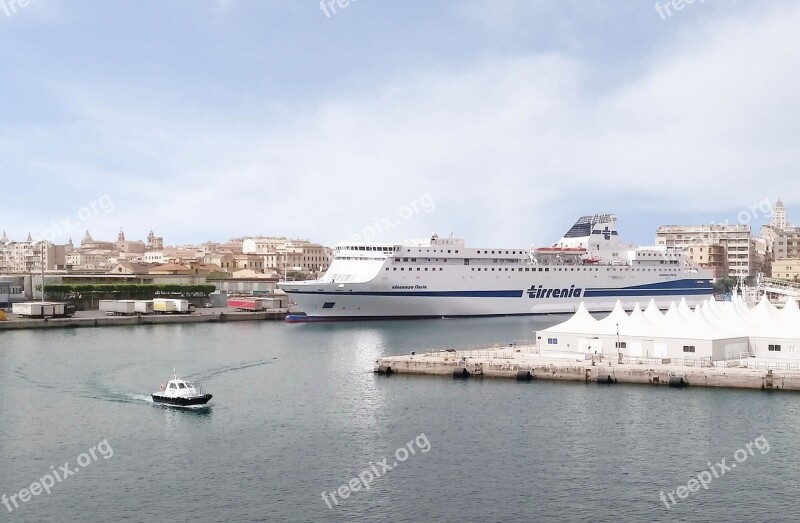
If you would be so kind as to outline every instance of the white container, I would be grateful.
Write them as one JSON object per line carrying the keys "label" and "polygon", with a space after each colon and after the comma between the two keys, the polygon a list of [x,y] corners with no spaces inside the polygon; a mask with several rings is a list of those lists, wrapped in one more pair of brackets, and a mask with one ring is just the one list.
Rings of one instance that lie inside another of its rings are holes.
{"label": "white container", "polygon": [[154,312],[167,313],[171,313],[176,311],[175,301],[171,299],[159,298],[155,298],[153,301]]}
{"label": "white container", "polygon": [[134,309],[135,313],[140,314],[152,314],[154,311],[154,306],[153,301],[149,300],[136,300],[134,305]]}
{"label": "white container", "polygon": [[189,305],[189,301],[185,299],[171,299],[174,304],[174,311],[178,313],[182,313],[184,314],[190,312]]}
{"label": "white container", "polygon": [[24,302],[22,303],[16,303],[12,304],[12,313],[20,316],[29,317],[42,317],[43,308],[41,302]]}
{"label": "white container", "polygon": [[135,313],[135,304],[134,300],[99,300],[99,310],[109,313],[125,315],[130,315]]}
{"label": "white container", "polygon": [[65,316],[65,304],[63,303],[52,303],[50,304],[53,308],[52,313],[52,315],[57,317],[61,317]]}

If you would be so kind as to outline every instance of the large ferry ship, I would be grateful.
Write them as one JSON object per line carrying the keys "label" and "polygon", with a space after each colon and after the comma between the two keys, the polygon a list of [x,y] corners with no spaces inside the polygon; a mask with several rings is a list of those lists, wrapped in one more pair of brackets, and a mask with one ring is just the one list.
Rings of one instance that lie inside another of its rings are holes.
{"label": "large ferry ship", "polygon": [[582,216],[555,245],[541,248],[468,248],[462,239],[432,235],[427,239],[395,243],[343,243],[336,246],[332,262],[324,276],[317,280],[278,283],[304,313],[288,317],[286,321],[312,321],[369,319],[465,317],[573,313],[581,302],[592,312],[611,311],[618,299],[627,310],[653,299],[662,309],[684,296],[690,305],[702,303],[713,291],[711,274],[682,254],[655,247],[635,247],[620,242],[614,214]]}

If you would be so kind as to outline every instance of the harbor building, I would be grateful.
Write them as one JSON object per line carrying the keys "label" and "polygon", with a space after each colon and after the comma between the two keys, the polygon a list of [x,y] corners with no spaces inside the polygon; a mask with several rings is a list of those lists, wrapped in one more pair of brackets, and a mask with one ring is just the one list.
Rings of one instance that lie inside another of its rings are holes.
{"label": "harbor building", "polygon": [[710,245],[715,245],[725,250],[724,263],[720,258],[721,252],[718,248],[714,250],[713,262],[706,259],[708,266],[718,271],[720,266],[727,265],[727,276],[735,278],[741,276],[746,277],[756,274],[758,267],[758,258],[756,254],[755,242],[749,225],[713,225],[695,225],[689,226],[667,225],[658,227],[656,235],[656,245],[672,251],[680,251],[688,254],[711,256],[708,250]]}

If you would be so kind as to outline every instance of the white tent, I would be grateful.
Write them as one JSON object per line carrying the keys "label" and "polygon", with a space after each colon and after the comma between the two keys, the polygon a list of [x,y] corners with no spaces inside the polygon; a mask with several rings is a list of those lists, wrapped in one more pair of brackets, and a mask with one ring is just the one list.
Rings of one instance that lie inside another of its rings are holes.
{"label": "white tent", "polygon": [[800,307],[794,299],[788,300],[783,310],[778,310],[765,298],[751,309],[739,296],[734,296],[731,302],[720,302],[710,299],[692,310],[684,300],[677,304],[673,302],[665,313],[661,313],[652,299],[644,312],[638,303],[628,315],[619,302],[608,316],[598,321],[593,318],[582,304],[574,316],[562,323],[540,332],[540,339],[547,337],[549,348],[594,353],[620,352],[633,357],[734,359],[745,353],[754,353],[760,357],[800,359]]}

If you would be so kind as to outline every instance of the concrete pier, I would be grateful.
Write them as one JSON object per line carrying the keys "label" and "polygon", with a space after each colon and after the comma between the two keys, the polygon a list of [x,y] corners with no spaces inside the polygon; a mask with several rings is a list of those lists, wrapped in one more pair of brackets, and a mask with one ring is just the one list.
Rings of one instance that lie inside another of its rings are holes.
{"label": "concrete pier", "polygon": [[70,318],[26,319],[9,315],[5,321],[0,321],[0,330],[59,328],[74,328],[170,324],[214,323],[219,322],[284,320],[287,314],[286,310],[277,310],[258,312],[238,312],[232,309],[213,311],[204,310],[189,314],[162,314],[127,316],[110,316],[90,310],[90,315],[81,316],[82,313]]}
{"label": "concrete pier", "polygon": [[411,355],[380,357],[375,363],[375,372],[381,374],[408,374],[431,375],[470,379],[486,377],[525,380],[556,380],[585,382],[641,384],[655,386],[690,387],[715,387],[766,390],[781,390],[800,391],[800,369],[795,365],[775,363],[775,368],[754,368],[745,366],[748,362],[738,360],[725,362],[721,365],[713,366],[699,361],[693,362],[649,361],[645,363],[620,362],[617,358],[605,356],[591,359],[540,354],[532,348],[522,347],[465,351],[441,350]]}

